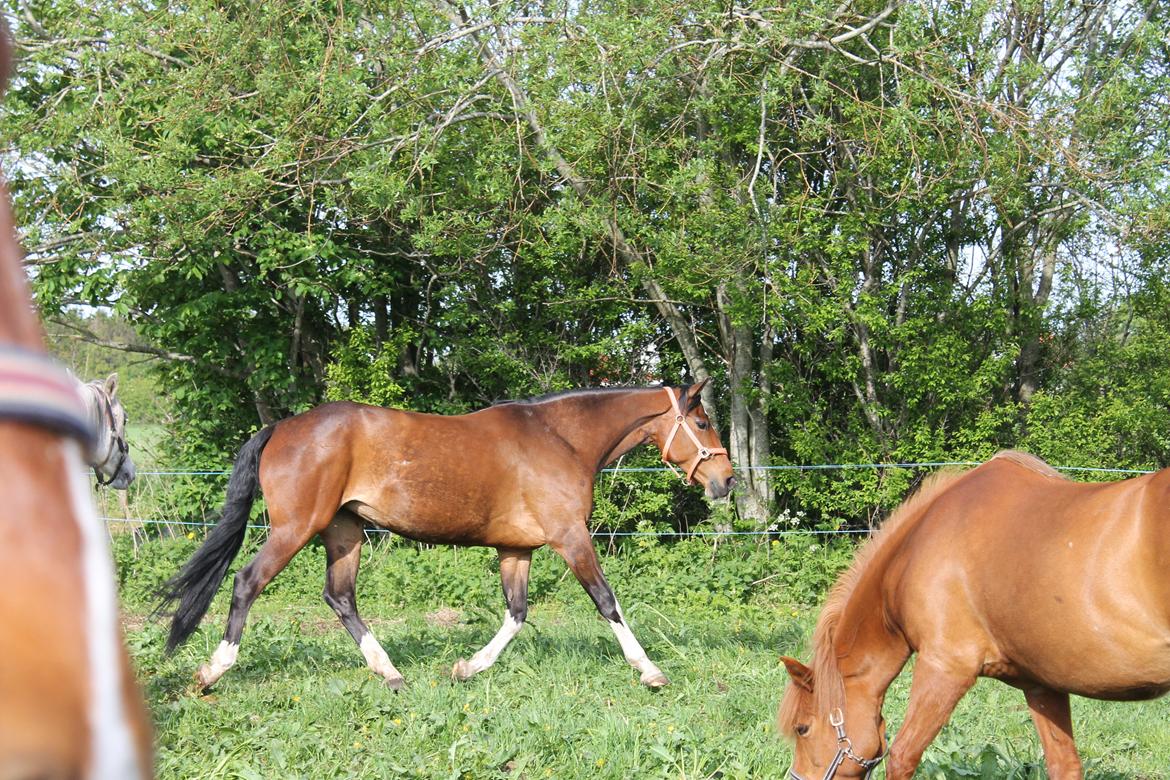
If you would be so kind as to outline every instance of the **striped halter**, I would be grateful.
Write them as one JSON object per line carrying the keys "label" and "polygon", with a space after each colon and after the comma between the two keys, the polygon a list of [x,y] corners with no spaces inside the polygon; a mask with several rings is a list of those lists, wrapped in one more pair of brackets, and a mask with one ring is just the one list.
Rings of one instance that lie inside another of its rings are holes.
{"label": "striped halter", "polygon": [[79,393],[77,384],[68,372],[48,357],[25,349],[6,345],[0,347],[0,419],[22,422],[40,426],[79,440],[88,448],[92,448],[96,438],[86,407]]}

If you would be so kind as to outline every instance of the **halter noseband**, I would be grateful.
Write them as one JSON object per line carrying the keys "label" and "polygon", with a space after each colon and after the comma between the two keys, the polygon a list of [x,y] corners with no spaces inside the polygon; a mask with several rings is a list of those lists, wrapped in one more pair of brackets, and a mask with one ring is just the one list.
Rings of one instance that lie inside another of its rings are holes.
{"label": "halter noseband", "polygon": [[23,348],[5,345],[0,347],[0,418],[39,426],[78,439],[87,448],[93,447],[96,436],[74,379],[54,361],[43,355]]}
{"label": "halter noseband", "polygon": [[[687,422],[685,413],[680,409],[679,400],[669,387],[663,387],[669,397],[674,415],[674,424],[665,440],[662,450],[662,460],[688,484],[694,484],[693,476],[699,465],[704,461],[718,454],[727,455],[727,450],[721,447],[711,448],[705,447]],[[670,448],[677,433],[680,429],[686,433],[696,447],[697,452],[687,468],[685,474],[668,459]]]}
{"label": "halter noseband", "polygon": [[[874,758],[866,759],[859,756],[853,751],[851,740],[845,735],[844,718],[841,708],[836,708],[829,713],[829,722],[835,729],[837,736],[837,751],[832,761],[827,768],[822,780],[831,780],[843,762],[848,759],[859,765],[864,771],[863,778],[868,779],[874,770],[884,759],[889,751],[889,743],[886,739],[886,749],[880,754]],[[805,780],[790,767],[789,772],[789,780]]]}

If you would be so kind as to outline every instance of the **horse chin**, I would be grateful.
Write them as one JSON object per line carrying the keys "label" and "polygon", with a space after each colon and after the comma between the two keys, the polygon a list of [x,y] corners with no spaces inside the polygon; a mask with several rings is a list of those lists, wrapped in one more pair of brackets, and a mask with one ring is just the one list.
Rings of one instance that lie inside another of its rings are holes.
{"label": "horse chin", "polygon": [[136,470],[132,462],[128,458],[126,463],[109,483],[109,486],[114,489],[121,490],[126,490],[136,477]]}
{"label": "horse chin", "polygon": [[705,486],[705,492],[708,497],[714,500],[720,500],[727,499],[731,492],[731,485],[724,483],[720,483],[714,479],[707,482]]}

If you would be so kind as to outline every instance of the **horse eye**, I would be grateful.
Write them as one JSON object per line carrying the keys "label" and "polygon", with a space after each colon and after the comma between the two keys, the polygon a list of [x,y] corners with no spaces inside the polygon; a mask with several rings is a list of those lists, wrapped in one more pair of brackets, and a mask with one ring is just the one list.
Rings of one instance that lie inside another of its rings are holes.
{"label": "horse eye", "polygon": [[796,729],[795,729],[797,736],[803,737],[807,735],[809,731],[809,726],[806,724],[801,724],[796,726]]}
{"label": "horse eye", "polygon": [[696,420],[696,427],[700,430],[705,430],[709,427],[707,421],[703,420]]}

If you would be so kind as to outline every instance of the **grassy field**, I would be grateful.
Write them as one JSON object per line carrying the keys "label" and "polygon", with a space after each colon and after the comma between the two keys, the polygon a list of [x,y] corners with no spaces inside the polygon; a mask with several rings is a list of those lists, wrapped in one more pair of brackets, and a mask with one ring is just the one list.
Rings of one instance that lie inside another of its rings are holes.
{"label": "grassy field", "polygon": [[[814,619],[817,594],[849,556],[845,547],[822,547],[805,539],[773,546],[634,545],[602,559],[635,632],[672,681],[661,692],[644,689],[585,595],[551,553],[536,554],[529,624],[492,669],[465,683],[451,682],[449,667],[487,642],[498,627],[503,608],[491,555],[480,551],[421,550],[401,544],[368,548],[358,592],[364,614],[409,684],[396,695],[367,672],[359,652],[320,597],[324,554],[309,547],[256,603],[238,663],[209,695],[197,698],[188,691],[191,675],[218,644],[226,614],[226,587],[203,629],[171,659],[163,657],[164,626],[145,619],[149,587],[193,550],[195,540],[155,541],[134,552],[124,538],[116,546],[128,616],[129,641],[156,718],[161,778],[782,778],[789,750],[775,735],[772,719],[786,679],[778,655],[801,654]],[[1039,747],[1020,693],[992,681],[981,681],[928,752],[920,777],[1042,778]],[[1170,778],[1170,699],[1134,705],[1076,701],[1073,715],[1090,778]],[[905,708],[908,674],[904,672],[892,692],[886,712],[894,732]],[[761,571],[782,574],[760,584]]]}

